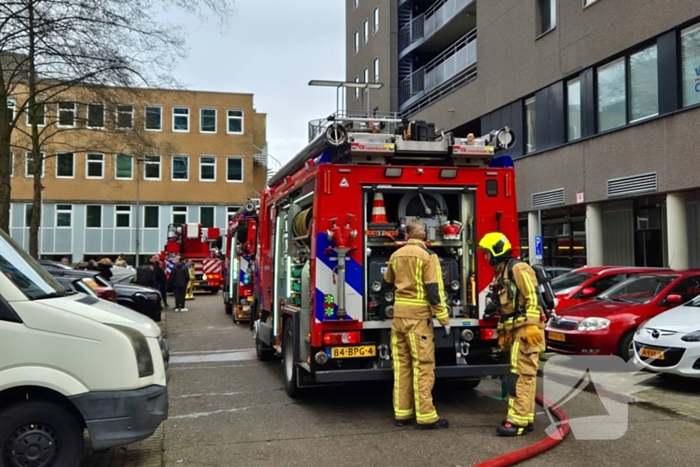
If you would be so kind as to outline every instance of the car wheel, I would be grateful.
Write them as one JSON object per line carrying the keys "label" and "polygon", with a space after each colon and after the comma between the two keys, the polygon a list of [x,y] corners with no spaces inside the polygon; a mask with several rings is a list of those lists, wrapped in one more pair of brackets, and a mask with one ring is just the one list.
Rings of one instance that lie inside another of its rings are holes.
{"label": "car wheel", "polygon": [[632,329],[625,333],[621,339],[618,345],[618,355],[626,362],[634,357],[634,347],[633,340],[635,329]]}
{"label": "car wheel", "polygon": [[38,400],[30,400],[13,404],[0,411],[0,466],[43,467],[58,466],[65,467],[79,467],[83,453],[83,430],[81,425],[71,412],[56,404]]}
{"label": "car wheel", "polygon": [[232,314],[233,311],[232,306],[231,304],[225,304],[225,313],[228,314]]}
{"label": "car wheel", "polygon": [[292,398],[296,398],[300,395],[301,391],[298,386],[296,365],[293,358],[295,342],[293,330],[293,323],[291,319],[287,319],[284,327],[283,352],[282,362],[284,373],[284,382],[287,395]]}

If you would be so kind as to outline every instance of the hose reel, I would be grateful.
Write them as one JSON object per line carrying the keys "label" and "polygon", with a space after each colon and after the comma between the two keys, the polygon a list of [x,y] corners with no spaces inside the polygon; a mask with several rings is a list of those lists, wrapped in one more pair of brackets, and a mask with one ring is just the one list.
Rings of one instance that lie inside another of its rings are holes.
{"label": "hose reel", "polygon": [[300,212],[295,217],[292,224],[292,231],[295,238],[304,237],[308,236],[309,228],[312,217],[311,214],[311,207],[310,207]]}

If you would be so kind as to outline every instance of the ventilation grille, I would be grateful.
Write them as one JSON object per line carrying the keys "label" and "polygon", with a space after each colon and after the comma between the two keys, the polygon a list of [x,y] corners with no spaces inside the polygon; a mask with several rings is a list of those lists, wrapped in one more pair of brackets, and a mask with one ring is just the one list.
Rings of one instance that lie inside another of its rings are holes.
{"label": "ventilation grille", "polygon": [[532,194],[532,209],[548,206],[563,205],[565,204],[565,191],[564,187],[559,189],[537,193]]}
{"label": "ventilation grille", "polygon": [[609,179],[607,182],[607,194],[609,198],[648,192],[654,192],[658,190],[657,172],[650,173],[614,179]]}
{"label": "ventilation grille", "polygon": [[86,295],[77,300],[77,302],[82,303],[88,305],[93,305],[100,302],[99,301],[99,300],[95,298],[88,295]]}

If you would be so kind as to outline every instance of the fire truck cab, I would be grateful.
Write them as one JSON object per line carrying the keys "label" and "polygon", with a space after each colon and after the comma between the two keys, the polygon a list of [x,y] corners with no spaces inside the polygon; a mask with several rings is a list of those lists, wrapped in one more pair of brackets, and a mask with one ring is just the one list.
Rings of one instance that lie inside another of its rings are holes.
{"label": "fire truck cab", "polygon": [[191,259],[195,268],[194,290],[207,290],[213,294],[218,293],[222,285],[220,249],[222,241],[219,228],[205,227],[197,223],[187,223],[182,225],[170,224],[168,228],[166,245],[160,255],[161,262],[165,264],[165,269],[168,274],[172,267],[172,258],[179,255],[182,260]]}
{"label": "fire truck cab", "polygon": [[394,295],[392,290],[383,290],[381,281],[391,254],[406,243],[405,225],[416,218],[426,226],[426,246],[439,255],[450,316],[451,334],[443,335],[443,328],[435,321],[436,377],[466,379],[466,386],[475,387],[483,377],[507,374],[509,365],[500,361],[495,319],[484,319],[485,297],[494,272],[483,256],[477,254],[478,238],[489,231],[505,232],[517,251],[519,243],[514,170],[509,157],[494,158],[497,147],[511,148],[515,137],[507,127],[482,137],[456,138],[451,133],[436,132],[433,124],[378,117],[351,117],[335,114],[311,130],[312,142],[271,179],[261,199],[259,218],[259,246],[256,260],[258,275],[252,325],[258,358],[264,360],[282,354],[286,392],[294,398],[303,387],[351,381],[392,379],[390,336]]}
{"label": "fire truck cab", "polygon": [[225,267],[223,271],[224,290],[223,295],[225,313],[232,314],[234,323],[250,320],[250,312],[254,299],[254,282],[255,260],[257,248],[259,199],[251,199],[230,218],[227,229],[226,256]]}

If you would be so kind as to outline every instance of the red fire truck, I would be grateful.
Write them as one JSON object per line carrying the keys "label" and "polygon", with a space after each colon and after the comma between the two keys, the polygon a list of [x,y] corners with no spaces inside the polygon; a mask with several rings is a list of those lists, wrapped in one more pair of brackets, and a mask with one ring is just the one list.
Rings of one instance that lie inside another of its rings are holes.
{"label": "red fire truck", "polygon": [[230,218],[227,229],[226,260],[223,275],[224,290],[223,295],[225,313],[232,314],[234,323],[250,319],[250,310],[254,300],[254,270],[257,245],[257,231],[259,207],[259,199],[251,199]]}
{"label": "red fire truck", "polygon": [[199,223],[187,223],[180,225],[172,224],[168,225],[167,243],[160,255],[161,262],[165,264],[165,269],[168,276],[174,264],[172,259],[176,256],[180,256],[182,260],[191,259],[195,267],[195,273],[194,290],[207,290],[213,294],[220,290],[222,283],[220,251],[222,240],[219,228],[205,228]]}
{"label": "red fire truck", "polygon": [[270,180],[260,202],[256,289],[252,325],[258,359],[266,360],[280,354],[283,360],[285,385],[288,395],[295,397],[304,387],[351,381],[392,379],[390,333],[393,312],[394,292],[382,290],[381,280],[391,253],[406,243],[405,226],[411,220],[420,219],[426,227],[426,243],[440,258],[452,330],[448,336],[436,322],[436,377],[466,379],[465,387],[475,387],[483,377],[505,375],[510,367],[499,359],[495,319],[484,319],[485,299],[494,270],[476,249],[479,237],[490,231],[500,231],[508,235],[518,255],[518,227],[514,170],[509,156],[495,157],[496,151],[512,147],[515,137],[508,127],[480,137],[456,138],[451,134],[437,133],[433,124],[378,117],[345,117],[335,114],[311,129],[312,141]]}

